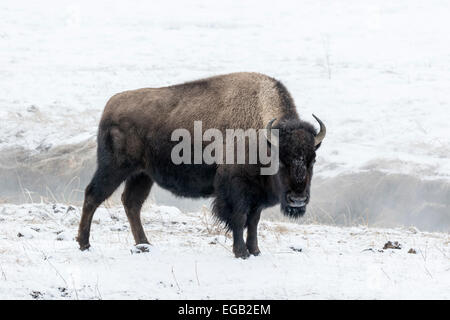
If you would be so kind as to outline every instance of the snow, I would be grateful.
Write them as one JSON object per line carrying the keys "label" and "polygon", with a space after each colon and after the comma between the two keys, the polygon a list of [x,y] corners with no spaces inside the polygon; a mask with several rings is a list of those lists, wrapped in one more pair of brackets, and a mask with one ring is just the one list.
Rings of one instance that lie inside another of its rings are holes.
{"label": "snow", "polygon": [[[300,225],[295,223],[262,221],[259,226],[261,255],[244,260],[235,258],[231,252],[232,239],[214,221],[206,208],[198,212],[183,213],[175,207],[146,205],[142,215],[145,230],[150,240],[149,252],[143,252],[134,245],[122,207],[101,207],[95,215],[92,230],[90,251],[80,252],[74,239],[81,208],[58,204],[31,204],[15,205],[5,204],[0,206],[0,237],[1,241],[0,280],[0,299],[385,299],[450,299],[450,238],[448,234],[420,232],[417,228],[380,229],[363,226],[344,228],[316,225]],[[400,242],[402,249],[382,249],[387,241]],[[17,237],[25,226],[33,231],[33,237]],[[416,254],[407,253],[412,248],[416,250]]]}
{"label": "snow", "polygon": [[135,0],[126,2],[92,1],[83,0],[76,2],[50,0],[24,4],[19,1],[4,0],[0,5],[2,16],[0,23],[0,150],[20,146],[33,152],[40,152],[64,144],[86,141],[95,137],[98,120],[107,99],[117,92],[142,87],[157,87],[213,75],[238,71],[257,71],[276,77],[284,82],[296,100],[301,116],[311,121],[313,112],[327,123],[329,135],[321,150],[316,172],[321,177],[334,177],[342,174],[374,170],[418,176],[422,179],[450,179],[449,107],[450,95],[450,56],[449,9],[446,1],[379,1],[370,4],[356,0],[343,3],[326,1],[281,1],[274,5],[272,1],[232,1],[222,3],[200,0],[186,2],[172,0],[155,3]]}
{"label": "snow", "polygon": [[[329,0],[283,1],[256,0],[223,2],[202,0],[129,1],[43,0],[38,2],[0,1],[0,165],[0,298],[41,299],[212,299],[216,298],[355,299],[450,299],[450,202],[450,111],[450,8],[445,0],[355,1],[338,2]],[[328,135],[318,153],[310,207],[303,223],[268,220],[268,211],[260,225],[260,245],[263,255],[243,261],[232,257],[230,235],[214,224],[208,208],[185,213],[186,202],[157,194],[157,200],[174,206],[147,205],[142,216],[151,247],[135,247],[123,209],[109,202],[95,213],[90,252],[80,252],[74,240],[81,210],[77,205],[94,167],[95,139],[98,122],[105,103],[115,92],[144,87],[158,87],[235,71],[256,71],[280,79],[294,96],[301,117],[314,123],[312,112],[326,122]],[[386,241],[400,242],[402,250],[382,249]],[[45,199],[46,204],[8,204],[3,201],[37,201]],[[310,222],[350,225],[355,227],[326,226]],[[382,230],[373,226],[406,226]],[[412,247],[418,254],[407,253]],[[66,204],[47,204],[60,201]]]}

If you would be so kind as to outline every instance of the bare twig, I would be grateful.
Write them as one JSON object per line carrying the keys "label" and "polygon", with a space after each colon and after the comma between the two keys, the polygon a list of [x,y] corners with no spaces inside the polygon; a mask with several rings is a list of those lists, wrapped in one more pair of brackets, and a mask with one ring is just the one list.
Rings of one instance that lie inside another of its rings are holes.
{"label": "bare twig", "polygon": [[436,249],[440,252],[442,253],[445,258],[450,259],[441,248],[440,248],[436,245],[435,244]]}
{"label": "bare twig", "polygon": [[388,274],[387,274],[383,268],[381,268],[381,269],[386,276],[390,281],[392,281]]}
{"label": "bare twig", "polygon": [[424,264],[424,268],[427,274],[432,278],[433,278],[432,274],[431,273]]}
{"label": "bare twig", "polygon": [[198,264],[196,260],[195,263],[195,270],[197,282],[200,287],[200,283],[198,275],[198,271],[197,264]]}
{"label": "bare twig", "polygon": [[7,281],[7,278],[2,266],[3,265],[0,265],[0,269],[2,274],[2,278],[6,281]]}
{"label": "bare twig", "polygon": [[75,281],[73,277],[73,275],[71,275],[73,287],[76,297],[76,300],[79,300],[78,293],[75,285]]}
{"label": "bare twig", "polygon": [[55,271],[57,275],[61,278],[64,283],[67,288],[68,286],[68,284],[66,280],[65,279],[57,269],[49,260],[47,256],[45,256],[45,259],[49,264]]}
{"label": "bare twig", "polygon": [[180,287],[174,272],[174,269],[172,265],[172,274],[176,284],[180,292],[182,291]]}
{"label": "bare twig", "polygon": [[326,35],[322,37],[323,45],[325,56],[326,67],[328,75],[328,78],[331,79],[331,75],[330,56],[330,44],[329,37],[330,36]]}
{"label": "bare twig", "polygon": [[96,285],[95,287],[98,294],[99,300],[103,300],[102,297],[102,296],[99,289],[98,283],[99,279],[97,274],[97,278]]}

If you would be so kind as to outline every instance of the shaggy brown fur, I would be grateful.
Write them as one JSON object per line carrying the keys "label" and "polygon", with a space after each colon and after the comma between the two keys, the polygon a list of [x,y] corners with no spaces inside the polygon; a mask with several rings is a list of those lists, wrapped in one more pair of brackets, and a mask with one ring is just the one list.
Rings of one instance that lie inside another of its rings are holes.
{"label": "shaggy brown fur", "polygon": [[[100,122],[98,136],[98,168],[91,182],[86,189],[84,207],[79,229],[78,239],[81,249],[89,248],[89,229],[95,209],[125,180],[126,186],[122,199],[136,243],[148,243],[140,219],[140,209],[154,182],[179,196],[194,197],[215,197],[214,212],[234,232],[234,251],[237,257],[246,257],[249,253],[258,254],[256,231],[260,213],[263,208],[281,202],[283,210],[290,215],[304,214],[299,210],[284,203],[285,192],[300,194],[302,199],[309,197],[309,184],[316,147],[314,143],[315,130],[310,124],[300,121],[292,98],[285,87],[277,80],[259,73],[233,73],[162,88],[147,88],[123,92],[115,95],[108,101]],[[264,128],[273,117],[277,119],[274,127],[280,129],[280,148],[293,149],[289,152],[279,151],[286,158],[280,160],[289,166],[297,155],[306,161],[299,166],[311,173],[301,181],[295,175],[299,168],[269,177],[258,176],[259,165],[202,165],[173,164],[170,157],[171,151],[176,142],[171,141],[171,134],[175,129],[184,128],[193,133],[193,121],[202,121],[202,129],[216,128],[224,132],[227,128],[254,129]],[[242,233],[248,225],[247,245],[243,242]],[[293,156],[291,152],[304,153]],[[283,135],[284,123],[287,134]],[[236,196],[242,197],[238,202]]]}

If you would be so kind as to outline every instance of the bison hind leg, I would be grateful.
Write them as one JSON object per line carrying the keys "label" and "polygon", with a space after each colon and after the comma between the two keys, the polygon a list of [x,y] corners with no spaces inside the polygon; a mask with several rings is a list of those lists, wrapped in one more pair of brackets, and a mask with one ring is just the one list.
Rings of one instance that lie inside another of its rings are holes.
{"label": "bison hind leg", "polygon": [[140,217],[141,210],[142,206],[149,194],[153,183],[152,179],[145,173],[141,172],[130,176],[126,181],[125,188],[122,197],[122,202],[124,206],[126,214],[130,224],[132,233],[136,243],[136,245],[149,243],[145,234]]}
{"label": "bison hind leg", "polygon": [[90,246],[89,242],[90,230],[93,217],[96,210],[101,203],[112,195],[112,194],[128,176],[130,171],[129,169],[118,169],[99,165],[91,181],[85,191],[85,195],[77,239],[81,250],[87,250]]}

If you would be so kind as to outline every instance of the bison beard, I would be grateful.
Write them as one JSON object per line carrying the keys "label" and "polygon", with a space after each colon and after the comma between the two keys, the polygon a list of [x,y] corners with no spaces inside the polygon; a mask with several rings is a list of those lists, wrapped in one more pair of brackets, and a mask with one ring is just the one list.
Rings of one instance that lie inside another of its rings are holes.
{"label": "bison beard", "polygon": [[306,210],[306,206],[301,207],[283,206],[281,208],[283,212],[285,215],[290,217],[297,218],[301,217],[305,214]]}
{"label": "bison beard", "polygon": [[[309,192],[315,153],[325,136],[326,128],[318,118],[321,132],[317,133],[312,125],[299,119],[293,100],[285,87],[275,79],[256,73],[235,73],[168,87],[128,91],[113,96],[108,102],[103,113],[98,132],[97,169],[85,192],[85,196],[77,240],[81,250],[88,249],[91,224],[96,208],[116,190],[122,182],[126,181],[122,201],[136,244],[148,243],[140,218],[140,211],[154,183],[178,196],[197,198],[213,197],[213,213],[233,234],[233,251],[236,257],[243,258],[260,253],[257,236],[257,226],[263,209],[280,203],[284,214],[291,217],[298,217],[304,215],[309,198]],[[279,129],[279,155],[284,168],[273,176],[260,175],[261,164],[173,164],[170,155],[174,144],[171,140],[171,133],[178,128],[192,129],[194,121],[202,121],[204,129],[215,128],[224,132],[228,128],[246,129],[272,127]],[[244,240],[244,231],[247,227],[247,236]]]}

